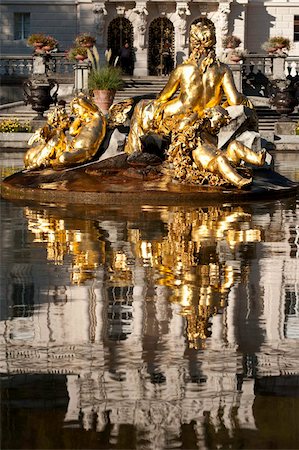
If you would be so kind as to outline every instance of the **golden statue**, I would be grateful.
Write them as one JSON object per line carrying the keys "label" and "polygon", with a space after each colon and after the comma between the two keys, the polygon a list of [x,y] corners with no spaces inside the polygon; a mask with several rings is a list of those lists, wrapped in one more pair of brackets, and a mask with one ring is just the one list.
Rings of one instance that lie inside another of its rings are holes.
{"label": "golden statue", "polygon": [[46,125],[42,128],[38,129],[29,141],[29,145],[38,142],[38,145],[32,147],[26,152],[24,160],[26,169],[35,169],[47,167],[57,168],[61,168],[89,161],[97,152],[106,132],[106,120],[104,116],[90,98],[83,95],[79,95],[72,100],[70,104],[71,114],[75,115],[75,119],[72,123],[63,106],[58,107],[48,114],[48,120]]}
{"label": "golden statue", "polygon": [[[207,111],[221,104],[225,94],[226,100],[223,106],[234,105],[244,105],[253,109],[251,102],[242,94],[237,91],[230,68],[216,59],[214,48],[216,41],[214,23],[205,18],[190,27],[190,44],[191,54],[188,60],[175,68],[171,74],[169,80],[157,99],[153,101],[142,101],[136,106],[131,122],[130,132],[125,148],[126,153],[141,152],[143,149],[142,138],[150,132],[165,135],[171,135],[173,144],[179,139],[185,140],[184,152],[181,156],[182,160],[192,150],[191,159],[200,171],[205,170],[219,175],[227,182],[240,188],[252,182],[251,178],[242,177],[232,166],[241,160],[257,165],[264,165],[264,155],[257,155],[247,147],[237,142],[232,142],[225,154],[217,148],[217,142],[211,140],[208,133],[203,134],[205,127],[204,121]],[[173,95],[179,90],[178,96]],[[187,142],[185,135],[189,135]]]}

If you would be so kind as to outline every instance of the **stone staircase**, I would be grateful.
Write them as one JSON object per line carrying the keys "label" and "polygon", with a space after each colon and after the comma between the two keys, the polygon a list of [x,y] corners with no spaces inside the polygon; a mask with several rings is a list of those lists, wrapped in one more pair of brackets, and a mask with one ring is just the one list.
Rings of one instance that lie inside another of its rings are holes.
{"label": "stone staircase", "polygon": [[[156,98],[157,94],[162,90],[166,83],[168,77],[145,77],[141,78],[125,77],[125,88],[117,92],[115,97],[114,104],[124,99],[137,96],[143,98]],[[279,119],[279,115],[267,105],[267,99],[260,99],[257,97],[249,97],[256,106],[259,119],[259,128],[261,133],[268,133],[274,131],[274,124]],[[23,121],[31,121],[37,114],[31,109],[30,105],[26,106],[23,102],[15,102],[17,103],[8,108],[4,108],[0,109],[0,119],[13,118],[17,118]],[[290,119],[299,122],[299,113],[296,112],[290,115]]]}

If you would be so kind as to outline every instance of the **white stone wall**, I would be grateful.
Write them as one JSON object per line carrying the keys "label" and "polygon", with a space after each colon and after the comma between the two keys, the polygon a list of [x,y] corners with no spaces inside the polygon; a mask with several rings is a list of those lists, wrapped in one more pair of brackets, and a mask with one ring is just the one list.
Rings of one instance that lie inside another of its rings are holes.
{"label": "white stone wall", "polygon": [[14,13],[19,12],[29,12],[31,16],[31,33],[36,33],[40,32],[52,35],[59,40],[61,51],[69,48],[77,33],[77,19],[75,2],[71,1],[60,1],[26,2],[12,4],[12,2],[2,1],[0,7],[0,21],[1,35],[0,46],[2,54],[30,54],[32,51],[31,47],[27,47],[26,40],[14,40]]}
{"label": "white stone wall", "polygon": [[[86,0],[28,0],[28,3],[11,0],[2,0],[0,7],[0,16],[1,36],[0,45],[2,54],[30,54],[32,49],[27,47],[25,41],[14,41],[13,36],[13,12],[31,12],[31,32],[42,32],[53,35],[59,40],[61,50],[69,48],[75,36],[80,32],[89,32],[97,35],[97,42],[103,53],[107,45],[107,36],[108,26],[111,20],[121,15],[131,21],[134,31],[134,44],[136,55],[135,75],[147,75],[147,54],[149,25],[155,18],[166,17],[173,23],[175,32],[175,49],[174,55],[175,63],[181,63],[188,55],[188,31],[192,22],[203,15],[215,20],[218,42],[216,51],[220,52],[221,41],[225,33],[233,34],[239,36],[242,41],[241,46],[252,52],[261,53],[261,46],[270,36],[283,35],[293,42],[294,20],[294,15],[299,15],[299,1],[273,1],[263,2],[259,0],[248,1],[192,2],[185,1],[169,2],[158,2],[138,0],[134,2],[123,1],[117,2],[110,2]],[[299,55],[299,42],[292,45],[290,55]]]}

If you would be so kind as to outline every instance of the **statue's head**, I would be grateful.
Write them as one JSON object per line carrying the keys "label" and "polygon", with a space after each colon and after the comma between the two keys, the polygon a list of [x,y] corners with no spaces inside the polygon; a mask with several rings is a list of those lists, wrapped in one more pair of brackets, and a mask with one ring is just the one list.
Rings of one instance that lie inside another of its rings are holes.
{"label": "statue's head", "polygon": [[192,24],[190,30],[190,46],[191,52],[195,50],[200,50],[204,48],[208,49],[214,47],[216,43],[216,37],[215,26],[213,22],[209,19],[204,17],[199,20],[196,24]]}

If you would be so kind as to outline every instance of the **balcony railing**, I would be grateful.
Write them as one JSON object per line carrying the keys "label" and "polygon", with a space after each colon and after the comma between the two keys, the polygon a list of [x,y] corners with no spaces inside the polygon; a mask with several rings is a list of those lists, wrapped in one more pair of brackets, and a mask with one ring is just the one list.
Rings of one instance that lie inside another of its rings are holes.
{"label": "balcony railing", "polygon": [[[33,55],[0,55],[0,76],[4,77],[7,76],[19,76],[24,77],[28,76],[32,73],[33,65]],[[53,53],[51,58],[49,62],[49,66],[50,72],[61,75],[61,76],[66,75],[72,76],[74,72],[73,65],[74,67],[74,63],[66,59],[64,54],[58,54]]]}
{"label": "balcony railing", "polygon": [[[289,56],[285,58],[270,56],[263,54],[249,54],[244,60],[242,65],[232,67],[234,72],[240,71],[236,79],[239,79],[238,88],[241,89],[241,80],[243,80],[243,91],[248,95],[268,96],[267,87],[269,79],[281,78],[284,76],[291,78],[295,78],[299,76],[299,56]],[[17,56],[11,55],[0,55],[0,76],[2,79],[14,77],[26,78],[32,73],[33,65],[33,59],[32,55],[21,55]],[[75,83],[74,70],[75,64],[67,60],[63,53],[53,53],[49,63],[50,73],[53,73],[53,77],[70,79]]]}

